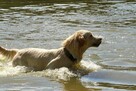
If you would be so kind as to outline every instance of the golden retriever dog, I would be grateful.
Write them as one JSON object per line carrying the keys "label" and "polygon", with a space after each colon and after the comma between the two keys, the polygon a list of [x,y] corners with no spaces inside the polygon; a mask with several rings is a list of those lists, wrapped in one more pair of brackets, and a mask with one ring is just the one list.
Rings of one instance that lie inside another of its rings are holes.
{"label": "golden retriever dog", "polygon": [[73,66],[73,65],[77,64],[81,61],[83,53],[90,47],[97,47],[101,44],[102,38],[98,38],[94,37],[90,31],[84,30],[79,30],[65,40],[63,41],[62,46],[61,48],[55,49],[49,49],[51,50],[35,48],[17,49],[6,49],[2,47],[0,47],[0,55],[1,55],[11,60],[12,60],[12,64],[14,67],[17,66],[24,66],[33,68],[34,71],[38,71],[46,69],[53,69],[63,67],[68,67],[68,68]]}

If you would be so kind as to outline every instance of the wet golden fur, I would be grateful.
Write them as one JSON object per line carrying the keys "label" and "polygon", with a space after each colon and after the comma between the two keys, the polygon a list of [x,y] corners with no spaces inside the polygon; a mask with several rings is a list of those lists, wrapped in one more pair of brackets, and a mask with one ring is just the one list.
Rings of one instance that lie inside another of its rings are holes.
{"label": "wet golden fur", "polygon": [[[84,30],[79,30],[65,40],[63,41],[62,46],[61,48],[55,49],[49,49],[51,50],[35,48],[17,49],[6,49],[2,47],[0,47],[0,54],[6,57],[11,59],[14,67],[19,65],[20,66],[24,66],[33,68],[33,70],[38,71],[36,70],[53,69],[63,67],[71,67],[76,64],[80,62],[82,58],[83,53],[90,47],[98,47],[100,44],[102,39],[101,38],[97,38],[92,35],[90,31]],[[64,51],[64,48],[66,48],[70,53],[73,57],[77,59],[76,62],[71,61],[66,55]]]}

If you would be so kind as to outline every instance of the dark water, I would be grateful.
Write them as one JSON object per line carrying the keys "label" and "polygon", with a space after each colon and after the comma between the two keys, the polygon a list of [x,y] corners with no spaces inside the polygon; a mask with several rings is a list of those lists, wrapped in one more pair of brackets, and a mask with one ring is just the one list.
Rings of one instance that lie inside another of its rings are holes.
{"label": "dark water", "polygon": [[[47,49],[52,48],[56,48],[60,47],[61,42],[67,37],[76,31],[82,29],[90,30],[93,34],[103,36],[103,42],[99,48],[94,48],[87,50],[84,56],[84,62],[91,61],[96,63],[92,65],[92,68],[97,65],[103,67],[95,72],[92,72],[87,75],[79,77],[72,77],[64,81],[59,78],[65,78],[63,70],[70,72],[65,69],[63,69],[56,71],[50,71],[45,75],[46,71],[39,72],[23,73],[18,73],[20,70],[5,66],[8,65],[0,62],[0,90],[2,91],[6,90],[7,91],[53,91],[125,91],[136,90],[136,28],[136,0],[78,0],[42,0],[0,0],[0,45],[9,48],[25,48],[30,47],[45,48]],[[53,75],[57,75],[58,79],[55,77],[56,80],[52,79]],[[58,74],[51,74],[51,72],[57,72]],[[71,72],[67,74],[73,75]],[[46,76],[52,76],[52,78]]]}

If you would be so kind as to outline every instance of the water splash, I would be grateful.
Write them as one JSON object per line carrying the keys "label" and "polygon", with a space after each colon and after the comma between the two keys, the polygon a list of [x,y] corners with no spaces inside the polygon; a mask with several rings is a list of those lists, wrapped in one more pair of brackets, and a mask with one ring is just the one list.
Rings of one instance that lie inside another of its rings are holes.
{"label": "water splash", "polygon": [[86,61],[82,60],[80,64],[78,64],[78,65],[75,69],[74,67],[74,71],[73,69],[69,69],[65,67],[64,67],[57,69],[52,70],[50,69],[45,70],[41,71],[34,71],[30,68],[28,68],[24,66],[22,66],[12,67],[11,62],[5,63],[0,62],[0,76],[10,76],[19,75],[23,73],[24,73],[28,72],[27,73],[32,75],[35,76],[45,77],[49,77],[55,80],[68,80],[72,77],[77,77],[88,74],[90,72],[98,70],[101,67],[99,66],[94,63],[90,61]]}
{"label": "water splash", "polygon": [[12,66],[12,62],[10,61],[4,61],[0,60],[0,77],[11,76],[18,75],[16,74],[24,73],[32,71],[31,69],[24,66],[18,66],[14,67]]}
{"label": "water splash", "polygon": [[86,61],[82,60],[81,63],[76,66],[76,68],[69,69],[65,67],[64,67],[57,69],[52,70],[50,69],[45,70],[43,71],[33,72],[29,73],[36,76],[44,77],[48,77],[53,79],[54,80],[61,80],[66,81],[70,80],[71,77],[80,77],[84,75],[86,75],[91,72],[94,71],[95,71],[101,68],[100,66],[90,61]]}
{"label": "water splash", "polygon": [[3,67],[0,67],[0,76],[11,76],[16,75],[20,73],[25,72],[25,67],[21,66],[23,67],[19,66],[15,67],[9,66],[5,67],[7,66]]}

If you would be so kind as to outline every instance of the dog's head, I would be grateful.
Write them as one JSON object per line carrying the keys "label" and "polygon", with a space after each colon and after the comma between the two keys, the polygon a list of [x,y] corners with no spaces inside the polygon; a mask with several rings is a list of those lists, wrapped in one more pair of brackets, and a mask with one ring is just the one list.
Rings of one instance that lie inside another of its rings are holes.
{"label": "dog's head", "polygon": [[87,48],[88,49],[90,47],[97,47],[101,44],[102,40],[102,38],[98,38],[93,36],[91,32],[86,30],[80,30],[76,32],[65,40],[64,41],[62,44],[63,46],[74,51],[76,51],[81,54],[83,54]]}
{"label": "dog's head", "polygon": [[63,46],[70,46],[74,45],[72,46],[85,47],[97,47],[101,44],[102,40],[102,38],[98,38],[93,36],[91,32],[86,30],[80,30],[76,32],[65,40],[63,43]]}

